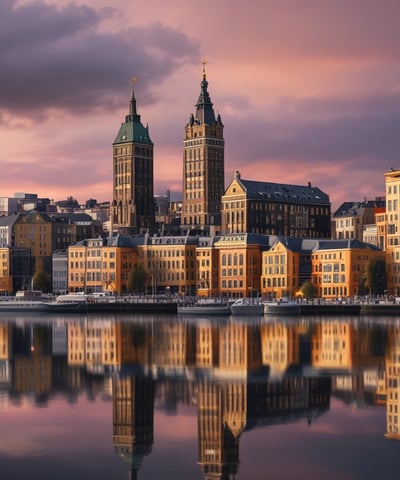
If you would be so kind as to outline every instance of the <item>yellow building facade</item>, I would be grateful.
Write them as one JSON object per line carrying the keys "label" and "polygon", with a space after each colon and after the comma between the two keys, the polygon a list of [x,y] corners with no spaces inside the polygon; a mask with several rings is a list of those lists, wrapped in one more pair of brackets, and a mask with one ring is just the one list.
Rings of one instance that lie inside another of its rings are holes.
{"label": "yellow building facade", "polygon": [[400,223],[400,170],[392,169],[385,173],[386,205],[386,261],[387,283],[387,289],[389,293],[395,296],[400,296]]}
{"label": "yellow building facade", "polygon": [[11,249],[8,247],[0,248],[0,292],[4,293],[8,293],[13,291],[13,281],[11,271],[11,263],[10,259]]}
{"label": "yellow building facade", "polygon": [[102,238],[92,239],[73,245],[68,248],[68,288],[69,292],[109,292],[121,294],[127,292],[128,278],[130,273],[138,263],[138,257],[137,250],[132,244],[126,245],[122,242],[115,241],[105,244]]}
{"label": "yellow building facade", "polygon": [[215,247],[218,251],[219,265],[219,296],[236,298],[257,297],[260,291],[261,263],[262,250],[269,247],[269,239],[267,236],[251,234],[233,234],[229,235],[224,235],[215,243]]}
{"label": "yellow building facade", "polygon": [[147,274],[146,287],[147,293],[160,293],[185,295],[196,295],[196,274],[197,270],[196,257],[197,238],[188,236],[166,237],[145,237],[144,242],[138,246],[138,250],[139,262],[141,262]]}
{"label": "yellow building facade", "polygon": [[312,254],[312,282],[317,287],[317,292],[316,296],[327,299],[333,299],[363,295],[365,292],[365,274],[371,261],[385,259],[385,253],[376,247],[371,245],[362,243],[357,240],[337,240],[335,241],[320,241]]}

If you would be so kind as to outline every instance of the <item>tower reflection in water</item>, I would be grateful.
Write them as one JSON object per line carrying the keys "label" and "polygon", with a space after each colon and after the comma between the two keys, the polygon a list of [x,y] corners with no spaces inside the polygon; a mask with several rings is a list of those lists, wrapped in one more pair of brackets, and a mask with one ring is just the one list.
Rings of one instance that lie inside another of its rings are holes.
{"label": "tower reflection in water", "polygon": [[299,320],[231,318],[214,320],[200,319],[192,320],[174,316],[148,316],[127,318],[95,317],[62,317],[50,322],[3,320],[0,324],[0,376],[2,396],[12,394],[14,402],[27,393],[40,406],[56,391],[67,392],[70,402],[76,401],[78,391],[96,392],[106,389],[109,381],[113,405],[113,444],[115,451],[126,463],[131,480],[138,478],[145,457],[150,462],[154,442],[154,407],[157,403],[164,406],[169,414],[175,414],[179,403],[197,407],[198,431],[198,464],[205,480],[233,478],[240,470],[240,438],[252,429],[301,420],[311,423],[329,409],[331,396],[351,405],[386,406],[387,438],[400,439],[400,322],[370,323],[355,319],[298,321]]}
{"label": "tower reflection in water", "polygon": [[[162,321],[139,325],[116,323],[114,328],[121,333],[114,337],[112,328],[104,335],[112,345],[121,345],[111,354],[108,350],[107,359],[126,359],[126,363],[107,365],[112,368],[113,420],[113,441],[116,452],[128,464],[130,479],[136,479],[144,457],[152,452],[154,405],[156,397],[161,398],[171,412],[177,402],[197,403],[198,421],[198,462],[205,479],[230,479],[239,472],[239,440],[244,431],[260,426],[297,420],[303,418],[310,422],[329,408],[330,394],[330,380],[328,376],[304,376],[300,358],[307,366],[310,349],[304,347],[304,336],[295,325],[264,325],[236,320],[187,322],[173,318],[166,318]],[[103,348],[109,344],[103,341]]]}

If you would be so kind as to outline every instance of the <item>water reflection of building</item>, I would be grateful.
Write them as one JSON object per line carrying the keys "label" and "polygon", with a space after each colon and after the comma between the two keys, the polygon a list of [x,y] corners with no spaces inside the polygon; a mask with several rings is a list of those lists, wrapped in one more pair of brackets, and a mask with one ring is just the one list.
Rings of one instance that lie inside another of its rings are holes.
{"label": "water reflection of building", "polygon": [[388,330],[388,347],[386,357],[386,367],[385,371],[386,381],[386,394],[387,402],[386,407],[387,429],[386,436],[391,439],[400,440],[400,323],[389,325]]}
{"label": "water reflection of building", "polygon": [[226,480],[237,474],[239,461],[239,439],[246,422],[246,385],[240,382],[224,383],[216,383],[204,380],[198,383],[198,426],[199,448],[199,464],[206,480]]}
{"label": "water reflection of building", "polygon": [[36,395],[36,401],[40,402],[44,398],[51,393],[52,387],[52,356],[51,352],[52,344],[51,327],[39,326],[26,327],[19,329],[14,329],[13,334],[13,388],[16,393],[32,393]]}
{"label": "water reflection of building", "polygon": [[117,377],[113,379],[113,444],[116,452],[124,461],[127,465],[129,470],[129,479],[132,480],[136,479],[144,456],[151,453],[153,442],[154,392],[154,382],[151,378],[130,374],[119,378]]}
{"label": "water reflection of building", "polygon": [[300,358],[300,339],[298,327],[295,325],[289,325],[282,322],[273,322],[275,323],[263,324],[261,328],[262,360],[264,365],[268,366],[272,375],[282,375],[289,366],[299,364]]}
{"label": "water reflection of building", "polygon": [[371,329],[363,328],[359,325],[350,322],[340,321],[325,321],[315,324],[312,339],[312,364],[315,368],[322,369],[349,370],[359,367],[364,367],[376,363],[376,353],[373,349],[373,344],[371,334]]}
{"label": "water reflection of building", "polygon": [[0,326],[0,385],[9,385],[11,380],[11,369],[10,365],[11,351],[11,328],[10,324],[6,323],[1,323]]}
{"label": "water reflection of building", "polygon": [[343,402],[357,406],[358,408],[377,404],[377,400],[380,395],[378,391],[382,382],[383,363],[386,335],[380,325],[367,325],[357,321],[340,321],[336,320],[319,322],[313,326],[312,345],[312,365],[315,369],[324,371],[331,376],[332,388],[332,394]]}
{"label": "water reflection of building", "polygon": [[[68,355],[57,354],[46,367],[42,359],[50,355],[53,341],[51,327],[39,328],[31,326],[13,329],[13,362],[19,366],[12,382],[20,393],[28,392],[28,380],[32,391],[40,392],[40,374],[47,375],[46,391],[63,387],[72,400],[77,398],[77,392],[85,391],[90,399],[105,392],[112,378],[113,418],[113,443],[116,453],[127,463],[131,479],[137,478],[142,459],[152,451],[154,405],[165,409],[168,414],[178,414],[178,405],[197,406],[198,424],[199,465],[206,480],[229,479],[239,472],[239,442],[243,433],[252,429],[304,419],[310,423],[329,408],[330,379],[312,369],[303,370],[300,342],[306,332],[295,325],[275,325],[232,318],[209,322],[205,321],[186,322],[174,316],[157,320],[150,318],[143,321],[101,319],[93,317],[70,318],[66,324],[68,339]],[[57,369],[64,381],[57,380],[53,372],[57,356]],[[30,377],[27,368],[28,358],[31,363]],[[155,393],[155,378],[157,378],[157,397]]]}

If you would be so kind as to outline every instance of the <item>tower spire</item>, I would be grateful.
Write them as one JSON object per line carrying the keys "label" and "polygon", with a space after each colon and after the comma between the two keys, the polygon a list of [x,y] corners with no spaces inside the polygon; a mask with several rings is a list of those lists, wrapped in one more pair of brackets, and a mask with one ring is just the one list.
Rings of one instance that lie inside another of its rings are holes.
{"label": "tower spire", "polygon": [[137,76],[136,78],[135,76],[131,78],[132,90],[132,95],[130,101],[129,112],[129,116],[130,116],[132,120],[136,117],[137,117],[137,112],[136,101],[134,91],[134,86],[137,80]]}
{"label": "tower spire", "polygon": [[207,62],[204,60],[202,61],[203,69],[202,67],[203,72],[201,86],[201,91],[196,104],[196,122],[201,125],[202,124],[212,125],[216,123],[215,114],[213,108],[213,104],[210,97],[208,90],[208,83],[206,79],[206,73],[205,66]]}
{"label": "tower spire", "polygon": [[206,73],[205,66],[207,62],[204,58],[202,61],[203,69],[203,80],[206,80]]}

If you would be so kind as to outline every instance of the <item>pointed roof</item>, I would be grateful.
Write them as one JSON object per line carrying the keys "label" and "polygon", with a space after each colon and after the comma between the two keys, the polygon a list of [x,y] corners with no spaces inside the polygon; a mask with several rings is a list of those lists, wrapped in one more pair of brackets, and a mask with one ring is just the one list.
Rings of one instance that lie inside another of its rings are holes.
{"label": "pointed roof", "polygon": [[[113,145],[123,143],[131,142],[154,145],[150,138],[148,126],[144,126],[141,122],[141,118],[137,111],[136,100],[133,87],[132,89],[132,94],[129,105],[129,114],[125,116],[125,121],[121,125],[118,133]],[[131,81],[134,83],[136,80]]]}
{"label": "pointed roof", "polygon": [[201,90],[196,105],[196,114],[194,117],[193,113],[190,118],[190,124],[205,125],[216,125],[214,124],[222,125],[221,116],[218,114],[217,118],[216,118],[210,96],[208,90],[208,82],[206,78],[205,66],[205,62],[203,62],[203,76],[201,84],[200,82]]}

